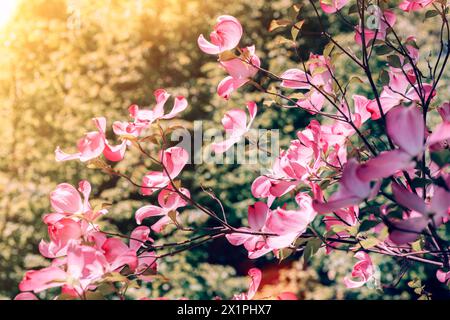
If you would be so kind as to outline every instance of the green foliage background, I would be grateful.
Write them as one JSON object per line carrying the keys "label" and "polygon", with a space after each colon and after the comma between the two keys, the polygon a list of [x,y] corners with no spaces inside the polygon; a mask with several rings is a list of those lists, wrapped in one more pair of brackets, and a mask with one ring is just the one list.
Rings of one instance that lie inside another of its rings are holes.
{"label": "green foliage background", "polygon": [[[87,179],[93,184],[95,201],[114,203],[104,222],[105,229],[127,233],[135,227],[134,210],[154,199],[141,198],[137,190],[124,181],[109,177],[78,162],[55,163],[53,151],[57,145],[69,150],[83,133],[92,129],[91,117],[104,115],[110,121],[127,119],[129,104],[149,105],[153,103],[152,91],[165,87],[170,93],[186,95],[191,106],[183,115],[183,125],[190,128],[192,120],[204,120],[205,129],[217,126],[226,109],[243,106],[251,98],[261,103],[263,97],[248,87],[233,96],[228,102],[218,98],[214,90],[225,73],[218,68],[214,57],[203,54],[195,42],[200,33],[208,34],[218,14],[232,14],[242,21],[245,32],[243,45],[255,44],[265,68],[279,72],[295,65],[296,57],[279,40],[284,31],[269,33],[267,28],[271,20],[287,14],[292,1],[198,0],[134,0],[71,1],[67,0],[29,0],[21,2],[14,20],[1,33],[0,64],[0,192],[0,297],[11,298],[17,293],[17,285],[26,269],[44,267],[48,262],[39,256],[37,246],[46,233],[41,217],[50,210],[48,194],[60,182],[77,184],[80,179]],[[248,260],[244,251],[218,240],[192,251],[168,258],[160,265],[160,270],[170,281],[156,280],[141,290],[129,289],[129,297],[187,297],[193,299],[208,299],[215,296],[228,297],[246,288],[245,272],[254,264],[265,269],[270,259]],[[295,273],[294,290],[304,299],[337,298],[408,298],[412,296],[403,282],[395,289],[379,290],[367,288],[357,292],[345,290],[341,280],[353,263],[351,256],[339,253],[329,256],[320,253],[306,270],[295,262],[299,257],[292,257],[285,264]],[[183,175],[183,183],[200,202],[215,206],[214,202],[201,191],[201,186],[211,187],[223,202],[231,223],[237,225],[246,223],[246,208],[253,200],[249,186],[258,173],[250,166],[204,165],[190,166]],[[285,145],[294,137],[296,129],[304,128],[311,116],[301,111],[265,108],[257,118],[257,124],[262,127],[279,129]],[[130,151],[118,167],[139,179],[148,167],[148,163],[142,161]],[[322,38],[300,38],[301,56],[306,57],[309,51],[320,52],[325,43]],[[327,22],[333,33],[340,33],[341,40],[349,44],[353,35],[332,16]],[[377,261],[385,281],[394,282],[389,277],[399,267],[392,260]],[[210,223],[193,210],[185,210],[181,216],[186,224]],[[187,235],[170,228],[160,237],[170,241],[184,239]],[[408,278],[423,278],[424,272],[435,272],[414,266]],[[337,66],[343,75],[352,72],[351,66],[344,64]],[[419,30],[425,36],[434,34],[432,28]],[[311,21],[304,27],[313,31],[317,26]],[[79,20],[70,5],[74,5],[80,11]],[[312,16],[310,9],[305,9],[304,16]]]}

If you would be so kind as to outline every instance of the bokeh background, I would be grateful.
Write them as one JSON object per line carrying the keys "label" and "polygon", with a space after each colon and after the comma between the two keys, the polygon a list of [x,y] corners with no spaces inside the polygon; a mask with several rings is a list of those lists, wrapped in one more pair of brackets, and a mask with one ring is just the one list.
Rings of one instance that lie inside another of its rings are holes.
{"label": "bokeh background", "polygon": [[[197,48],[196,39],[200,33],[208,33],[218,15],[229,14],[241,19],[245,32],[242,44],[255,44],[264,66],[276,72],[295,66],[296,58],[280,38],[290,30],[267,31],[271,20],[288,15],[293,2],[289,0],[214,0],[1,0],[0,63],[0,254],[0,298],[10,299],[18,292],[17,285],[26,269],[44,267],[49,263],[39,255],[37,245],[47,233],[40,217],[50,210],[48,194],[60,182],[77,184],[80,179],[88,179],[94,187],[94,201],[113,203],[112,208],[101,224],[106,230],[127,233],[135,227],[134,210],[154,199],[143,197],[125,181],[115,179],[75,161],[60,163],[54,162],[54,150],[57,145],[71,147],[79,137],[92,128],[91,117],[106,116],[109,121],[127,119],[127,107],[133,103],[146,106],[153,103],[152,91],[164,87],[170,92],[187,96],[190,106],[183,114],[183,125],[190,128],[192,120],[203,120],[205,128],[217,126],[226,109],[244,106],[244,102],[251,99],[261,102],[264,97],[247,86],[228,101],[221,100],[215,93],[217,84],[224,75],[212,56],[205,55]],[[427,288],[436,297],[445,297],[445,291],[433,277],[434,270],[418,265],[410,265],[406,276],[395,286],[402,264],[388,258],[373,257],[386,288],[364,288],[360,290],[346,290],[342,283],[342,277],[347,274],[354,262],[350,254],[338,252],[328,256],[321,250],[308,265],[294,255],[279,263],[270,255],[254,261],[248,260],[244,249],[228,245],[225,240],[217,240],[194,250],[165,259],[160,265],[160,272],[169,279],[156,280],[139,290],[129,289],[130,297],[186,297],[192,299],[209,299],[216,296],[228,297],[247,288],[246,272],[252,265],[264,269],[263,286],[258,296],[264,297],[283,290],[293,291],[302,299],[413,299],[418,296],[407,285],[407,281],[418,278],[425,279]],[[201,189],[201,185],[212,188],[223,202],[231,224],[246,224],[246,207],[254,201],[250,192],[250,184],[259,173],[249,165],[203,165],[190,166],[183,174],[183,182],[200,203],[217,206]],[[283,110],[267,107],[257,117],[257,126],[280,129],[283,146],[295,137],[295,130],[304,128],[311,116],[298,110]],[[425,53],[435,44],[437,33],[432,21],[425,23],[417,16],[418,25],[402,18],[398,23],[400,30],[416,35]],[[139,178],[149,166],[130,151],[118,167]],[[339,34],[338,40],[351,46],[353,31],[332,16],[325,21],[332,33]],[[325,42],[318,37],[300,38],[300,55],[307,57],[310,51],[320,53]],[[186,209],[181,216],[186,224],[197,225],[212,223],[194,210]],[[187,234],[168,228],[157,239],[172,241],[184,239]],[[302,14],[308,21],[305,25],[306,30],[318,30],[310,8],[305,7]],[[344,77],[354,71],[344,60],[337,67]],[[442,83],[448,86],[448,77]],[[8,6],[15,9],[9,13]]]}

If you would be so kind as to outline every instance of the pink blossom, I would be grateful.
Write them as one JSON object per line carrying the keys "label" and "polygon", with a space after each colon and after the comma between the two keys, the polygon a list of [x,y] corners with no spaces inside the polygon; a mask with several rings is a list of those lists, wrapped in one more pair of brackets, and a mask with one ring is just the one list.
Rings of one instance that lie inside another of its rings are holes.
{"label": "pink blossom", "polygon": [[[135,272],[141,280],[147,281],[151,281],[153,279],[147,275],[150,272],[155,272],[157,268],[157,262],[156,253],[148,251],[144,253],[137,256],[138,262]],[[146,243],[150,243],[153,242],[153,239],[149,237],[150,231],[149,227],[143,226],[139,226],[132,231],[130,235],[130,240],[129,247],[137,254],[140,249],[146,245]]]}
{"label": "pink blossom", "polygon": [[243,33],[242,27],[238,20],[232,16],[226,15],[222,15],[217,18],[217,22],[214,27],[214,31],[210,35],[210,42],[204,38],[203,34],[199,36],[198,41],[199,46],[202,51],[208,54],[219,54],[225,51],[234,49],[238,45]]}
{"label": "pink blossom", "polygon": [[412,11],[416,11],[420,10],[425,7],[433,3],[435,1],[433,0],[404,0],[399,4],[399,8],[404,11],[408,12]]}
{"label": "pink blossom", "polygon": [[260,61],[259,57],[255,53],[255,46],[251,46],[246,48],[242,49],[242,54],[240,58],[236,58],[220,62],[221,66],[230,74],[220,82],[217,88],[218,95],[225,99],[229,99],[230,95],[239,88],[246,84],[248,81],[256,75],[260,66]]}
{"label": "pink blossom", "polygon": [[307,62],[308,74],[303,70],[297,69],[295,68],[287,70],[280,75],[281,80],[282,78],[281,86],[293,89],[311,89],[311,84],[316,87],[321,87],[324,92],[331,93],[333,90],[332,85],[333,81],[331,72],[333,72],[334,68],[329,57],[321,55],[310,54],[309,60]]}
{"label": "pink blossom", "polygon": [[358,251],[354,257],[359,260],[353,267],[353,269],[351,273],[351,277],[344,277],[344,283],[347,288],[357,288],[362,286],[373,278],[375,271],[372,261],[369,255],[362,251]]}
{"label": "pink blossom", "polygon": [[310,54],[309,60],[307,62],[308,70],[311,75],[309,79],[314,86],[319,87],[326,93],[333,94],[333,79],[332,74],[334,71],[334,67],[332,64],[330,57],[314,54]]}
{"label": "pink blossom", "polygon": [[[257,292],[260,285],[261,284],[262,274],[261,270],[257,268],[251,268],[248,272],[249,277],[250,275],[251,280],[248,291],[245,293],[235,294],[232,300],[252,300]],[[291,292],[282,292],[276,296],[277,300],[298,300],[297,296]]]}
{"label": "pink blossom", "polygon": [[59,184],[50,194],[50,202],[55,212],[50,214],[45,215],[43,219],[48,227],[49,236],[51,241],[49,242],[42,240],[39,245],[40,252],[44,257],[53,258],[65,255],[67,246],[71,240],[81,240],[84,238],[92,236],[92,232],[97,232],[93,223],[99,216],[108,213],[105,208],[94,212],[89,203],[89,197],[91,190],[91,186],[87,180],[80,181],[78,191],[71,185],[66,183]]}
{"label": "pink blossom", "polygon": [[111,161],[119,161],[123,159],[126,148],[126,141],[124,141],[120,144],[115,146],[111,146],[106,138],[106,119],[103,117],[93,119],[98,131],[93,131],[89,132],[81,139],[77,142],[78,153],[72,154],[68,154],[62,151],[59,146],[56,148],[55,153],[56,161],[62,161],[78,159],[83,162],[96,158],[103,154],[105,158]]}
{"label": "pink blossom", "polygon": [[222,153],[228,150],[234,144],[241,140],[244,135],[248,132],[254,119],[256,115],[257,109],[256,103],[252,102],[248,102],[247,107],[249,114],[250,118],[247,124],[247,117],[246,113],[242,110],[238,109],[234,109],[227,112],[222,119],[222,123],[224,127],[227,139],[221,142],[215,143],[211,145],[212,150],[216,153]]}
{"label": "pink blossom", "polygon": [[293,68],[295,69],[289,69],[284,72],[280,75],[280,78],[282,78],[281,86],[288,88],[297,89],[310,89],[310,85],[308,81],[309,76],[311,75],[307,75],[304,71],[297,69]]}
{"label": "pink blossom", "polygon": [[410,107],[396,107],[389,112],[386,119],[387,132],[390,137],[397,146],[412,157],[416,156],[423,151],[425,130],[423,118],[420,112],[414,105]]}
{"label": "pink blossom", "polygon": [[[160,216],[164,216],[154,224],[150,227],[156,232],[161,232],[165,226],[173,220],[167,215],[171,212],[176,212],[178,215],[177,208],[183,207],[187,205],[187,203],[176,191],[171,188],[169,188],[161,191],[158,196],[158,202],[160,206],[151,205],[147,205],[142,207],[136,211],[135,216],[137,224],[141,224],[144,219],[149,217]],[[189,198],[190,196],[189,190],[180,187],[179,191]]]}
{"label": "pink blossom", "polygon": [[[316,214],[312,208],[311,204],[312,200],[307,194],[302,194],[296,197],[297,202],[300,206],[300,210],[288,210],[281,208],[270,210],[266,204],[262,202],[257,202],[248,208],[248,218],[249,228],[239,228],[240,233],[232,233],[226,236],[229,242],[233,245],[244,245],[249,254],[249,258],[254,259],[259,257],[275,249],[280,249],[288,246],[301,234],[305,231],[308,225],[314,218]],[[275,234],[272,236],[265,236],[251,233],[260,233]]]}
{"label": "pink blossom", "polygon": [[315,90],[311,90],[305,94],[303,98],[298,99],[296,103],[297,106],[303,109],[308,111],[312,114],[321,111],[325,103],[325,97],[320,93]]}
{"label": "pink blossom", "polygon": [[136,251],[128,246],[121,240],[117,238],[108,238],[103,244],[101,249],[103,250],[106,260],[109,264],[109,268],[112,270],[115,270],[127,264],[133,272],[136,269],[138,262]]}
{"label": "pink blossom", "polygon": [[34,291],[35,293],[40,292],[46,290],[50,288],[62,286],[66,279],[66,272],[61,269],[57,267],[48,267],[40,270],[31,270],[26,272],[22,280],[19,285],[19,289],[22,291]]}
{"label": "pink blossom", "polygon": [[442,119],[442,123],[438,124],[430,135],[427,140],[427,145],[430,145],[430,150],[434,151],[441,150],[447,148],[450,144],[450,103],[446,102],[439,107],[438,111]]}
{"label": "pink blossom", "polygon": [[262,276],[262,271],[257,268],[251,268],[248,272],[248,274],[251,278],[251,280],[249,288],[247,292],[248,293],[243,293],[235,295],[232,300],[252,300],[256,293],[258,289],[261,282]]}
{"label": "pink blossom", "polygon": [[287,150],[283,150],[275,160],[271,170],[265,175],[257,178],[252,185],[252,194],[258,198],[268,198],[268,204],[271,205],[274,199],[287,193],[296,187],[299,183],[303,181],[307,183],[307,177],[317,172],[323,165],[328,163],[334,165],[339,166],[347,161],[346,149],[344,145],[348,136],[354,133],[354,131],[345,126],[335,123],[330,126],[321,125],[318,121],[312,120],[307,128],[297,133],[298,140],[293,140]]}
{"label": "pink blossom", "polygon": [[393,223],[393,228],[390,232],[390,238],[394,243],[401,244],[411,242],[417,239],[420,234],[426,227],[430,221],[429,216],[433,219],[435,225],[438,226],[449,219],[450,200],[450,193],[441,187],[433,186],[433,194],[429,203],[427,203],[420,197],[395,183],[392,186],[393,193],[396,200],[402,206],[411,210],[410,217]]}
{"label": "pink blossom", "polygon": [[[132,135],[139,133],[143,128],[143,124],[148,125],[159,119],[163,119],[166,120],[174,118],[177,114],[185,110],[188,105],[187,101],[184,96],[179,96],[175,97],[174,102],[172,109],[169,113],[165,114],[164,107],[171,95],[167,91],[163,89],[158,89],[154,91],[154,95],[156,100],[156,104],[154,108],[150,110],[148,109],[140,109],[139,106],[135,105],[130,106],[129,109],[130,116],[134,119],[134,125],[128,129],[132,131]],[[116,126],[116,130],[119,132],[124,130],[123,129],[119,130],[118,126]]]}
{"label": "pink blossom", "polygon": [[358,128],[359,127],[364,123],[370,118],[371,118],[371,114],[368,110],[368,107],[371,105],[372,101],[363,96],[359,95],[353,95],[354,109],[355,110],[354,115],[354,121]]}
{"label": "pink blossom", "polygon": [[33,293],[29,292],[23,292],[18,294],[17,294],[14,299],[15,300],[39,300]]}
{"label": "pink blossom", "polygon": [[318,213],[324,213],[331,212],[338,209],[347,207],[358,204],[365,199],[370,197],[377,190],[377,186],[372,187],[369,181],[364,181],[360,176],[358,170],[360,167],[355,159],[350,159],[344,167],[342,177],[339,182],[339,188],[337,192],[332,195],[326,203],[316,200],[312,203],[314,208]]}
{"label": "pink blossom", "polygon": [[[388,71],[390,81],[388,86],[384,86],[379,98],[382,109],[385,114],[387,113],[393,108],[400,105],[404,102],[420,102],[421,100],[416,91],[420,91],[422,96],[427,100],[429,96],[434,97],[436,93],[432,85],[426,83],[422,84],[422,89],[416,84],[414,84],[415,78],[412,66],[408,63],[401,69],[390,67],[390,71]],[[381,114],[376,99],[371,102],[367,107],[367,109],[371,114],[372,121],[380,118]],[[410,73],[405,77],[404,72]],[[411,87],[411,83],[415,85]]]}
{"label": "pink blossom", "polygon": [[450,271],[446,272],[444,270],[440,269],[438,269],[436,273],[436,277],[438,280],[439,281],[446,284],[450,281]]}
{"label": "pink blossom", "polygon": [[419,155],[424,150],[424,145],[425,129],[422,116],[420,112],[415,106],[407,107],[398,106],[390,111],[386,117],[387,132],[392,141],[400,148],[394,150],[386,151],[381,153],[376,157],[369,160],[359,168],[359,175],[363,180],[368,181],[389,177],[399,171],[414,168],[415,164],[413,158]]}
{"label": "pink blossom", "polygon": [[170,180],[176,178],[180,173],[189,160],[189,156],[188,152],[184,149],[180,147],[173,147],[165,150],[160,153],[160,160],[163,166],[163,171],[151,171],[146,174],[143,178],[141,191],[143,195],[150,195],[157,190],[166,187],[170,182]]}
{"label": "pink blossom", "polygon": [[320,3],[322,9],[326,14],[334,13],[339,10],[343,8],[349,1],[350,0],[321,0]]}
{"label": "pink blossom", "polygon": [[[79,182],[78,192],[72,185],[65,183],[60,184],[50,193],[50,202],[55,213],[59,213],[67,216],[78,215],[83,215],[83,218],[93,222],[99,215],[108,213],[106,209],[98,210],[100,211],[94,213],[89,202],[89,198],[91,190],[91,186],[89,182],[85,180]],[[80,194],[82,194],[82,198]]]}
{"label": "pink blossom", "polygon": [[45,217],[44,220],[48,227],[48,231],[49,235],[51,241],[48,243],[43,240],[42,239],[39,245],[39,251],[44,257],[53,258],[66,255],[66,251],[70,241],[73,240],[77,241],[80,240],[83,234],[82,229],[80,222],[72,220],[73,219],[62,217],[57,214],[50,214]]}

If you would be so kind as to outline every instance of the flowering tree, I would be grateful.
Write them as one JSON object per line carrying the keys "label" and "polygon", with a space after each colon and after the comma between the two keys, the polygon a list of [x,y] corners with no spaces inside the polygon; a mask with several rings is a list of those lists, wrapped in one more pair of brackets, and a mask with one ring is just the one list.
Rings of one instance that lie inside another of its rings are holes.
{"label": "flowering tree", "polygon": [[[444,228],[450,213],[450,177],[449,173],[450,103],[438,101],[438,85],[444,73],[450,53],[449,48],[450,33],[446,1],[402,1],[397,8],[390,8],[385,2],[321,0],[319,4],[311,0],[307,5],[312,7],[321,29],[314,34],[301,30],[305,21],[300,19],[301,5],[293,5],[294,18],[273,20],[269,29],[290,28],[292,39],[286,40],[298,55],[299,65],[278,75],[262,67],[255,46],[239,47],[244,31],[240,22],[232,16],[219,16],[209,37],[199,35],[198,46],[205,54],[217,56],[219,64],[228,74],[218,85],[216,94],[227,100],[245,85],[263,93],[266,99],[261,106],[250,100],[245,108],[230,109],[221,120],[227,137],[210,145],[216,156],[227,152],[246,139],[261,152],[268,153],[259,138],[251,136],[251,128],[260,108],[268,105],[303,110],[315,116],[306,128],[299,128],[289,146],[274,157],[272,166],[253,181],[251,192],[255,198],[254,204],[248,207],[248,226],[234,226],[228,222],[227,213],[213,189],[203,191],[218,204],[219,211],[200,203],[183,184],[182,171],[191,160],[190,150],[178,145],[174,146],[166,137],[178,128],[161,125],[176,117],[189,106],[185,97],[174,97],[172,109],[167,113],[165,106],[172,96],[163,89],[155,90],[156,105],[151,109],[129,106],[129,121],[114,121],[112,128],[119,141],[116,145],[108,140],[106,118],[98,117],[93,119],[96,130],[89,132],[77,142],[77,152],[69,154],[56,147],[56,161],[78,160],[109,175],[126,179],[131,188],[138,188],[143,196],[156,196],[157,204],[144,205],[134,213],[137,225],[151,217],[160,217],[152,226],[138,226],[128,235],[108,232],[101,229],[101,218],[108,213],[107,205],[93,208],[89,201],[91,186],[88,181],[80,181],[78,188],[66,183],[61,184],[49,195],[53,212],[44,216],[43,221],[48,227],[49,241],[42,240],[39,246],[40,254],[52,260],[50,267],[28,271],[19,285],[21,292],[15,299],[38,299],[34,294],[52,288],[60,288],[57,298],[90,299],[115,296],[124,299],[128,288],[142,285],[158,276],[158,261],[224,236],[232,246],[244,246],[252,260],[272,252],[280,259],[299,251],[307,261],[322,246],[330,254],[337,250],[352,252],[358,261],[344,281],[348,289],[379,281],[371,255],[382,255],[412,262],[435,265],[437,279],[445,284],[450,281],[449,247]],[[402,37],[395,28],[396,12],[425,12],[425,18],[438,18],[440,22],[440,40],[436,58],[420,59],[420,50],[413,36]],[[160,169],[144,173],[140,180],[110,165],[123,159],[128,149],[134,149]],[[325,29],[322,14],[334,14],[353,29],[357,52],[343,46]],[[306,61],[300,57],[297,37],[311,35],[328,39],[322,54],[311,53]],[[187,241],[155,244],[150,233],[160,233],[168,223],[191,235]],[[178,218],[184,207],[192,207],[211,219],[215,225],[196,228],[181,223]],[[234,299],[253,299],[261,280],[261,270],[249,269],[251,282],[248,292],[234,295]],[[345,82],[333,65],[337,59],[345,59],[360,71]],[[355,82],[370,91],[368,96],[356,94]],[[279,292],[277,299],[294,299],[295,295],[289,292]],[[421,286],[413,283],[423,299],[428,297]],[[295,198],[296,206],[285,205],[287,197]],[[378,130],[369,131],[365,128],[369,123]],[[271,79],[269,87],[265,79]]]}

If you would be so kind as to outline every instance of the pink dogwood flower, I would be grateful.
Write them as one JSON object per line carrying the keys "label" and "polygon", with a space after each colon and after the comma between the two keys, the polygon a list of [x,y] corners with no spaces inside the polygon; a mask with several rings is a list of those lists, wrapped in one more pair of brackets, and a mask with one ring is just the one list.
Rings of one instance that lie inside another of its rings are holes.
{"label": "pink dogwood flower", "polygon": [[148,251],[143,254],[138,255],[138,251],[148,243],[151,243],[155,240],[149,237],[150,231],[149,227],[143,226],[139,226],[132,231],[130,235],[130,239],[129,244],[130,249],[136,253],[138,262],[136,267],[135,272],[139,279],[146,281],[152,281],[151,273],[154,273],[157,269],[157,258],[155,252],[148,252]]}
{"label": "pink dogwood flower", "polygon": [[17,294],[14,298],[14,300],[39,300],[33,293],[29,292],[24,292]]}
{"label": "pink dogwood flower", "polygon": [[442,150],[450,146],[450,103],[446,102],[439,107],[438,111],[442,119],[442,123],[438,124],[430,135],[427,140],[427,144],[430,146],[430,150],[435,151]]}
{"label": "pink dogwood flower", "polygon": [[[53,258],[65,255],[69,241],[78,240],[91,236],[93,232],[97,232],[93,223],[98,217],[107,213],[106,209],[94,211],[89,203],[89,197],[91,190],[91,186],[87,180],[80,181],[78,191],[71,185],[66,183],[59,184],[50,194],[50,200],[54,213],[46,214],[43,219],[48,228],[49,237],[51,241],[49,242],[42,240],[39,245],[40,252],[44,257]],[[80,192],[84,196],[81,198]]]}
{"label": "pink dogwood flower", "polygon": [[450,271],[445,272],[444,270],[440,269],[438,269],[436,273],[436,277],[438,280],[439,281],[443,283],[448,284],[450,280]]}
{"label": "pink dogwood flower", "polygon": [[[140,109],[139,106],[135,105],[130,106],[129,109],[130,116],[134,119],[134,126],[130,127],[131,131],[133,135],[137,133],[142,129],[142,125],[144,124],[148,125],[159,119],[167,120],[175,117],[179,113],[183,111],[187,108],[188,104],[187,100],[183,96],[179,96],[175,97],[174,102],[172,109],[169,113],[165,114],[164,107],[171,95],[167,91],[163,89],[159,89],[154,91],[154,95],[156,100],[156,104],[154,108],[150,110],[148,109]],[[121,129],[122,126],[117,123],[115,128],[119,133],[128,130],[126,129]]]}
{"label": "pink dogwood flower", "polygon": [[326,203],[316,200],[312,203],[314,208],[318,213],[324,213],[331,212],[335,210],[348,207],[353,205],[357,205],[365,199],[374,195],[378,190],[379,185],[371,186],[370,181],[366,181],[361,178],[359,174],[359,165],[355,159],[351,159],[345,164],[342,176],[339,182],[339,190],[333,194]]}
{"label": "pink dogwood flower", "polygon": [[295,89],[310,89],[310,85],[308,81],[308,78],[312,76],[306,74],[304,71],[299,69],[293,68],[294,69],[289,69],[284,72],[280,75],[280,78],[283,79],[281,83],[281,86],[288,88]]}
{"label": "pink dogwood flower", "polygon": [[[169,188],[161,191],[158,196],[158,202],[160,206],[151,205],[147,205],[142,207],[136,211],[135,215],[136,223],[141,224],[144,219],[150,217],[159,216],[163,217],[150,227],[156,232],[161,232],[166,225],[173,221],[168,215],[170,212],[174,212],[178,215],[177,208],[183,207],[187,205],[187,201],[182,198],[176,191]],[[189,190],[180,187],[179,191],[189,198],[190,194]]]}
{"label": "pink dogwood flower", "polygon": [[181,147],[172,147],[160,152],[160,160],[163,166],[163,171],[150,171],[143,177],[141,191],[142,195],[151,195],[156,191],[165,187],[170,183],[171,179],[175,178],[180,174],[182,170],[189,160],[189,155],[187,151]]}
{"label": "pink dogwood flower", "polygon": [[234,144],[241,140],[244,135],[249,131],[257,112],[257,106],[255,102],[248,102],[247,107],[249,114],[249,120],[247,124],[247,116],[245,111],[238,109],[234,109],[227,112],[222,119],[222,123],[224,127],[226,136],[226,140],[220,142],[214,143],[210,146],[215,153],[222,153],[228,150]]}
{"label": "pink dogwood flower", "polygon": [[126,148],[126,141],[124,141],[120,144],[115,146],[111,146],[106,138],[106,119],[103,117],[93,119],[98,131],[93,131],[89,132],[81,139],[77,142],[78,153],[72,154],[68,154],[62,151],[59,146],[56,148],[55,153],[56,161],[64,161],[78,159],[83,162],[85,162],[98,157],[103,154],[105,158],[111,161],[119,161],[123,159]]}
{"label": "pink dogwood flower", "polygon": [[[109,266],[104,255],[95,248],[88,246],[82,246],[75,243],[71,243],[67,251],[67,257],[64,262],[53,263],[52,266],[38,270],[27,271],[19,286],[20,291],[32,291],[36,293],[55,287],[60,287],[65,285],[69,288],[73,289],[80,295],[93,286],[95,282],[101,279],[105,273],[109,271]],[[67,265],[66,270],[61,269],[62,265]]]}
{"label": "pink dogwood flower", "polygon": [[248,272],[248,274],[251,278],[251,280],[249,288],[247,292],[234,295],[233,300],[252,300],[256,293],[260,285],[262,277],[262,273],[260,269],[256,268],[251,268]]}
{"label": "pink dogwood flower", "polygon": [[404,0],[399,4],[399,8],[405,12],[418,11],[434,2],[434,0]]}
{"label": "pink dogwood flower", "polygon": [[343,8],[349,1],[350,0],[321,0],[320,3],[322,9],[326,14],[334,13],[339,10]]}
{"label": "pink dogwood flower", "polygon": [[91,186],[89,182],[85,180],[79,181],[78,189],[67,183],[63,183],[58,185],[55,190],[52,191],[50,195],[50,203],[55,213],[62,214],[66,216],[81,215],[83,219],[93,222],[98,217],[107,213],[107,209],[102,209],[98,211],[94,212],[89,202],[89,198],[91,191]]}
{"label": "pink dogwood flower", "polygon": [[[262,202],[257,202],[248,208],[248,218],[249,228],[238,228],[242,232],[228,234],[226,237],[231,244],[236,246],[243,245],[247,250],[251,259],[257,258],[273,250],[284,248],[288,246],[301,234],[305,231],[309,223],[314,219],[316,214],[311,206],[312,199],[306,194],[302,194],[296,197],[297,202],[300,206],[300,210],[288,210],[281,208],[270,210],[268,206]],[[273,234],[273,236],[260,235],[257,233],[262,233]]]}
{"label": "pink dogwood flower", "polygon": [[359,260],[353,267],[353,269],[351,273],[351,277],[344,277],[344,283],[347,288],[356,288],[361,287],[370,280],[374,278],[375,269],[371,259],[369,255],[362,251],[358,251],[354,257]]}
{"label": "pink dogwood flower", "polygon": [[376,157],[369,160],[360,167],[359,174],[363,180],[368,181],[389,177],[399,171],[414,168],[415,164],[413,158],[419,155],[424,149],[425,128],[422,116],[416,106],[406,107],[398,106],[390,111],[386,117],[387,133],[392,140],[399,148],[394,150],[386,151],[381,153]]}
{"label": "pink dogwood flower", "polygon": [[321,55],[310,54],[309,59],[306,64],[308,69],[308,74],[303,70],[293,68],[287,70],[280,75],[281,80],[282,78],[281,86],[293,89],[311,89],[311,84],[316,87],[320,87],[327,93],[332,93],[333,89],[332,85],[333,81],[331,72],[333,72],[334,68],[329,57]]}
{"label": "pink dogwood flower", "polygon": [[242,49],[242,54],[240,58],[236,58],[220,62],[221,66],[228,72],[229,76],[225,77],[218,85],[217,90],[218,95],[223,98],[228,100],[231,94],[239,88],[246,84],[250,79],[254,77],[257,73],[261,63],[259,57],[255,53],[255,46],[249,46],[249,47]]}
{"label": "pink dogwood flower", "polygon": [[[425,202],[422,198],[395,183],[392,186],[393,193],[396,200],[402,206],[411,210],[410,216],[397,222],[393,222],[393,228],[390,232],[389,238],[396,244],[402,244],[414,241],[418,238],[420,234],[427,226],[431,219],[437,227],[448,220],[450,216],[450,192],[446,191],[443,187],[433,186],[433,194],[429,203]],[[450,182],[448,177],[445,179],[448,186],[450,187]]]}
{"label": "pink dogwood flower", "polygon": [[238,45],[243,33],[242,27],[238,20],[234,17],[227,15],[222,15],[217,18],[217,22],[214,27],[214,31],[210,33],[210,42],[204,38],[203,34],[199,36],[198,41],[198,45],[203,52],[209,54],[219,54],[225,51],[234,49]]}
{"label": "pink dogwood flower", "polygon": [[348,136],[355,132],[349,128],[341,125],[337,122],[331,125],[321,125],[317,120],[312,120],[307,128],[297,133],[298,140],[293,140],[287,150],[283,150],[275,160],[271,170],[265,175],[259,177],[253,182],[251,192],[257,198],[268,198],[268,205],[270,206],[275,198],[280,197],[292,190],[302,181],[308,183],[307,179],[309,175],[314,175],[322,166],[329,164],[339,166],[347,161],[347,157],[345,143]]}

